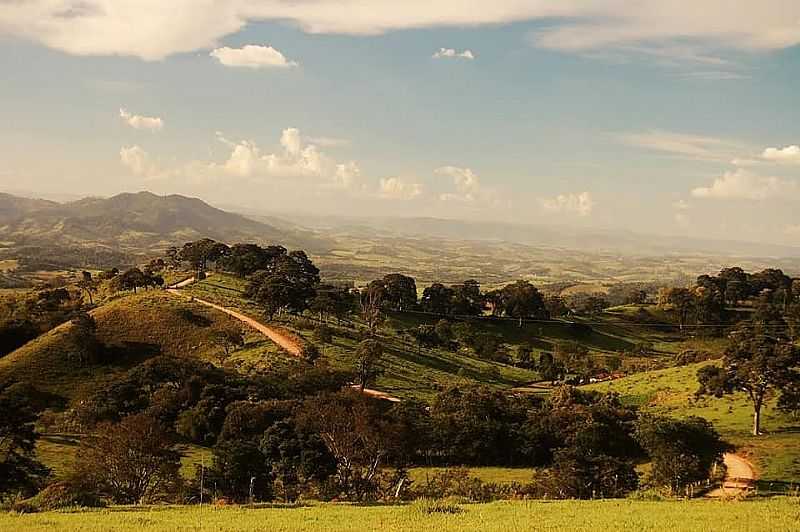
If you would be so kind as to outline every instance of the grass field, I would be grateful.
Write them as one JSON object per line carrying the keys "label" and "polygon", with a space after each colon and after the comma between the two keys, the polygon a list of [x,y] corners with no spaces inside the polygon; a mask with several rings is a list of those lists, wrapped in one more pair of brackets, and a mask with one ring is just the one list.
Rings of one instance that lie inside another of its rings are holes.
{"label": "grass field", "polygon": [[708,419],[726,439],[739,447],[738,452],[753,461],[760,479],[759,487],[763,489],[778,489],[789,483],[800,483],[800,420],[782,414],[775,409],[773,400],[762,410],[762,430],[766,433],[758,437],[751,436],[752,418],[752,407],[746,396],[742,393],[722,398],[695,398],[694,393],[698,387],[696,375],[698,368],[713,362],[701,363],[632,375],[618,380],[590,385],[584,388],[619,393],[625,402],[638,405],[650,412],[679,417],[694,415]]}
{"label": "grass field", "polygon": [[0,529],[22,532],[65,530],[79,532],[121,531],[272,531],[404,531],[485,531],[490,532],[567,530],[582,532],[613,530],[665,532],[676,531],[796,531],[800,520],[800,505],[794,497],[742,502],[702,501],[670,501],[650,502],[625,500],[512,502],[464,505],[437,505],[423,500],[409,505],[383,506],[354,506],[333,504],[292,507],[249,508],[243,507],[118,507],[101,510],[70,513],[0,514]]}
{"label": "grass field", "polygon": [[[533,371],[481,359],[462,352],[454,352],[443,349],[427,349],[420,351],[415,344],[397,334],[397,329],[412,325],[393,320],[381,333],[386,354],[382,364],[383,374],[378,377],[375,388],[403,398],[429,398],[438,390],[450,384],[479,383],[500,388],[508,388],[538,379],[538,374]],[[263,320],[263,312],[242,296],[246,281],[227,275],[216,273],[204,281],[195,284],[185,290],[187,294],[237,309],[259,320]],[[355,361],[355,348],[358,342],[356,329],[331,325],[335,331],[333,342],[319,345],[325,361],[335,367],[353,369]],[[312,330],[301,326],[301,322],[296,319],[275,320],[273,324],[285,329],[305,342],[313,342]]]}

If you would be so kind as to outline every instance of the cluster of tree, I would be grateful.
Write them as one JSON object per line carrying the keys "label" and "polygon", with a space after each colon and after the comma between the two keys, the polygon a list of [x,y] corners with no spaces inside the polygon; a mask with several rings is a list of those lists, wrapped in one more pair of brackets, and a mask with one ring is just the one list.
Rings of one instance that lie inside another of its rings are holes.
{"label": "cluster of tree", "polygon": [[[545,497],[583,498],[620,496],[639,485],[634,464],[648,457],[654,464],[651,482],[677,490],[706,477],[724,446],[709,424],[695,419],[682,421],[640,416],[634,407],[623,405],[617,397],[565,387],[557,389],[546,400],[515,396],[482,387],[451,387],[438,394],[430,404],[414,401],[395,403],[375,399],[347,386],[353,375],[321,368],[311,368],[301,373],[272,376],[243,376],[194,360],[158,356],[130,370],[60,417],[77,424],[70,429],[84,432],[74,478],[67,480],[72,489],[116,503],[225,498],[235,501],[312,498],[362,501],[418,494],[404,472],[407,467],[422,465],[510,466],[544,468],[531,492]],[[35,409],[31,406],[36,391],[13,386],[0,390],[1,493],[32,492],[41,486],[47,472],[33,458]],[[210,464],[199,467],[194,482],[182,483],[175,443],[183,441],[211,446],[213,454]],[[359,348],[365,358],[381,355],[370,338]]]}
{"label": "cluster of tree", "polygon": [[782,271],[778,269],[767,269],[754,273],[749,273],[738,267],[724,268],[715,276],[705,275],[698,277],[696,285],[717,293],[723,305],[735,306],[741,301],[756,299],[763,295],[767,295],[774,304],[779,304],[786,310],[797,292],[793,288],[793,280]]}
{"label": "cluster of tree", "polygon": [[54,327],[71,319],[83,310],[83,302],[79,293],[66,287],[43,287],[40,289],[23,293],[11,293],[4,296],[0,301],[0,356],[7,354]]}

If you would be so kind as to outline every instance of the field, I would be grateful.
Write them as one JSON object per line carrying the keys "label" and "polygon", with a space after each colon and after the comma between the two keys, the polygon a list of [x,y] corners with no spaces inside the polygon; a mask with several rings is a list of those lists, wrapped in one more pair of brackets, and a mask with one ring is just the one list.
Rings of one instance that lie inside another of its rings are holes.
{"label": "field", "polygon": [[695,398],[694,393],[698,388],[696,373],[707,362],[632,375],[615,381],[590,385],[585,388],[601,391],[611,391],[619,393],[625,402],[636,404],[653,413],[681,417],[693,415],[707,418],[726,439],[737,446],[737,452],[752,461],[756,467],[759,478],[759,489],[768,490],[793,489],[790,485],[800,483],[800,420],[782,414],[774,408],[774,400],[767,404],[762,412],[762,430],[766,433],[758,437],[751,436],[752,418],[752,407],[745,395],[740,393],[720,399],[712,398]]}
{"label": "field", "polygon": [[[439,389],[451,384],[480,383],[500,388],[509,388],[539,378],[536,372],[504,364],[479,359],[473,355],[441,349],[426,349],[421,351],[410,339],[399,334],[399,330],[413,326],[416,322],[390,319],[381,333],[386,353],[385,359],[382,364],[383,374],[377,378],[376,388],[402,398],[428,398]],[[263,312],[242,297],[245,281],[232,276],[221,274],[214,274],[207,279],[186,289],[184,293],[236,309],[263,321]],[[335,367],[350,369],[354,367],[354,351],[358,342],[357,329],[331,324],[335,332],[333,341],[328,344],[318,344],[322,352],[324,361]],[[270,323],[298,337],[305,342],[313,342],[313,321],[287,318]]]}
{"label": "field", "polygon": [[800,519],[800,505],[794,497],[742,502],[701,501],[666,501],[652,502],[620,500],[513,502],[466,505],[448,504],[436,511],[437,505],[424,501],[407,505],[385,506],[355,506],[334,504],[291,507],[248,508],[244,507],[117,507],[103,510],[72,513],[0,514],[0,528],[22,532],[45,531],[56,529],[86,532],[114,531],[269,531],[273,532],[302,530],[307,531],[480,531],[495,532],[549,530],[566,530],[584,532],[604,530],[675,531],[741,530],[746,531],[768,530],[773,532],[795,530]]}

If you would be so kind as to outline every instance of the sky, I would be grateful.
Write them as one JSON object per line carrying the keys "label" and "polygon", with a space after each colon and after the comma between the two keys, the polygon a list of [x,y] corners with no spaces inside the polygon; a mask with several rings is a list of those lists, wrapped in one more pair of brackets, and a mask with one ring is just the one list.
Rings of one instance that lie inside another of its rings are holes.
{"label": "sky", "polygon": [[197,196],[217,205],[267,213],[416,216],[553,224],[800,245],[800,4],[794,0],[729,1],[725,0],[567,0],[404,0],[0,0],[0,190],[46,196],[106,195],[139,190]]}

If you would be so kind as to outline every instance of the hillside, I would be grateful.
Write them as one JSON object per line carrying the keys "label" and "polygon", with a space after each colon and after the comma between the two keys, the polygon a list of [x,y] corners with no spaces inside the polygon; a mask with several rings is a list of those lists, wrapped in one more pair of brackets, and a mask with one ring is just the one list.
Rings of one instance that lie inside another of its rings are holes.
{"label": "hillside", "polygon": [[787,483],[800,483],[800,420],[782,414],[775,409],[774,398],[765,408],[762,414],[764,435],[757,437],[751,436],[752,418],[752,407],[744,392],[722,398],[695,398],[694,393],[698,387],[696,375],[698,369],[709,362],[630,375],[619,380],[589,385],[584,388],[619,393],[625,402],[636,404],[653,413],[678,417],[699,416],[708,419],[726,439],[737,446],[737,452],[755,463],[759,477],[759,490],[783,489]]}
{"label": "hillside", "polygon": [[[120,255],[152,255],[172,245],[180,245],[187,241],[207,237],[226,242],[250,242],[269,243],[280,242],[289,247],[298,247],[313,250],[322,250],[326,247],[322,240],[300,230],[282,229],[215,208],[200,200],[177,195],[159,196],[146,191],[134,194],[126,193],[109,198],[89,198],[62,204],[40,200],[31,200],[8,195],[0,195],[0,239],[4,245],[3,254],[12,257],[40,256],[44,260],[54,260],[64,253],[62,263],[78,262],[77,266],[92,265],[94,254],[94,262],[107,262],[121,259]],[[104,252],[119,255],[103,261],[100,256]],[[83,263],[74,257],[84,255]]]}
{"label": "hillside", "polygon": [[[108,380],[139,363],[158,354],[212,360],[220,348],[212,342],[211,333],[215,324],[234,323],[225,315],[161,292],[151,292],[119,298],[101,307],[93,313],[97,326],[97,335],[109,360],[105,363],[81,365],[69,356],[72,347],[69,324],[63,325],[29,343],[0,360],[0,382],[13,380],[32,383],[39,390],[53,394],[67,401],[76,400],[87,395],[99,384]],[[246,350],[254,356],[263,356],[268,352],[271,358],[280,357],[278,350],[258,337],[247,338]]]}

